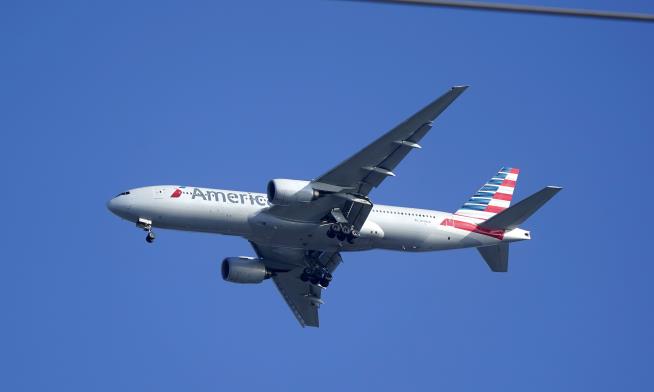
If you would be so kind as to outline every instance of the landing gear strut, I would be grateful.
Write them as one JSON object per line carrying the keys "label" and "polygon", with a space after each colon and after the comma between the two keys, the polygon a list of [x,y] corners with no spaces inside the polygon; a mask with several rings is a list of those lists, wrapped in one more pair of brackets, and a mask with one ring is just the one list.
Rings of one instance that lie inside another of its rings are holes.
{"label": "landing gear strut", "polygon": [[326,288],[332,280],[332,275],[327,270],[327,269],[321,266],[316,266],[312,267],[306,267],[300,277],[301,280],[305,282],[309,281],[315,285],[319,285]]}
{"label": "landing gear strut", "polygon": [[329,228],[326,234],[329,238],[336,238],[340,241],[344,241],[346,240],[350,243],[354,243],[353,242],[356,238],[360,237],[360,232],[351,225],[347,223],[332,223]]}

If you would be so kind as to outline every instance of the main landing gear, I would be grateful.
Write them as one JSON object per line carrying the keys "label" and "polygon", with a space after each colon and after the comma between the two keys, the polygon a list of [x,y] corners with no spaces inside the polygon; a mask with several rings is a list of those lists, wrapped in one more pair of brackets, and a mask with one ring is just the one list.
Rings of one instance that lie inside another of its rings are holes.
{"label": "main landing gear", "polygon": [[325,268],[321,266],[314,266],[312,267],[306,267],[302,273],[300,279],[305,282],[309,281],[315,285],[319,285],[325,289],[330,283],[332,279],[332,274]]}
{"label": "main landing gear", "polygon": [[351,225],[347,223],[332,223],[329,228],[326,234],[329,238],[334,238],[336,237],[339,241],[343,241],[347,240],[351,245],[355,239],[360,237],[360,232]]}
{"label": "main landing gear", "polygon": [[137,226],[143,228],[143,230],[147,232],[146,238],[146,242],[151,243],[155,240],[155,235],[153,231],[152,230],[152,221],[147,219],[141,218],[140,217],[137,223]]}

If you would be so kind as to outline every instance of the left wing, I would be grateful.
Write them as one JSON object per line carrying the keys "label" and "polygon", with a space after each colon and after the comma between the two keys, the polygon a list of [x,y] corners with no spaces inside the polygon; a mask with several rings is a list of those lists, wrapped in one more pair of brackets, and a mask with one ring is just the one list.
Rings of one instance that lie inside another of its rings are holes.
{"label": "left wing", "polygon": [[313,202],[284,206],[272,206],[268,211],[272,214],[284,219],[311,222],[317,222],[334,208],[339,208],[343,211],[349,211],[348,218],[358,230],[367,217],[372,204],[367,197],[372,188],[379,186],[385,178],[396,175],[392,172],[411,150],[421,148],[418,144],[431,128],[434,120],[461,94],[466,90],[468,86],[455,86],[443,95],[361,150],[326,173],[311,182],[311,188],[324,194]]}
{"label": "left wing", "polygon": [[301,280],[300,277],[305,267],[317,262],[324,266],[331,274],[342,261],[340,254],[336,252],[306,252],[300,249],[282,248],[262,246],[255,243],[251,243],[259,258],[268,266],[276,271],[272,278],[280,293],[299,322],[303,326],[319,327],[319,320],[318,309],[323,302],[321,296],[323,288]]}
{"label": "left wing", "polygon": [[332,185],[356,190],[352,192],[361,195],[368,195],[372,188],[378,186],[387,176],[395,176],[393,170],[412,149],[421,148],[418,144],[431,128],[434,120],[461,94],[466,90],[468,86],[456,86],[415,114],[337,166],[314,181],[319,183]]}

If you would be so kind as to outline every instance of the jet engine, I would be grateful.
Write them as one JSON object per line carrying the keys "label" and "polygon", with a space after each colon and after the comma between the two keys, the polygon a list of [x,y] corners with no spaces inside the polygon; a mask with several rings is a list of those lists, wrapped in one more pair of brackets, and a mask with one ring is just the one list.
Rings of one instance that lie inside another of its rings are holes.
{"label": "jet engine", "polygon": [[295,180],[289,179],[272,179],[267,186],[267,196],[270,203],[277,205],[288,205],[300,202],[309,202],[316,199],[320,196],[319,192],[311,187],[310,181]]}
{"label": "jet engine", "polygon": [[235,283],[260,283],[265,279],[271,278],[272,274],[260,260],[260,259],[248,257],[228,257],[223,260],[221,268],[221,273],[224,280]]}

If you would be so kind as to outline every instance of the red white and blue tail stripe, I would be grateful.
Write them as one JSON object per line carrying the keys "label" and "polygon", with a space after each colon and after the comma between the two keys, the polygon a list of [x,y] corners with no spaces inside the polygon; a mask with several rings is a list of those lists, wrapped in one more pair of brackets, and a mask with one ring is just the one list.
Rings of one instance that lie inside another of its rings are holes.
{"label": "red white and blue tail stripe", "polygon": [[455,214],[457,215],[486,220],[509,207],[512,199],[519,173],[519,168],[503,167],[500,171],[478,190]]}

